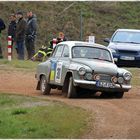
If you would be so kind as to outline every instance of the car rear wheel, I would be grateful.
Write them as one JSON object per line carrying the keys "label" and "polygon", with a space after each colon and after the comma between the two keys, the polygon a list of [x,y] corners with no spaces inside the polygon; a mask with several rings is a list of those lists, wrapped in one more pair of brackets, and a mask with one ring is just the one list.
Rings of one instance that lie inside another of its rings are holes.
{"label": "car rear wheel", "polygon": [[73,77],[70,77],[69,80],[68,90],[67,97],[69,98],[73,98],[77,97],[77,95],[76,88],[73,83]]}
{"label": "car rear wheel", "polygon": [[50,93],[51,87],[49,83],[48,85],[48,83],[45,76],[42,76],[41,78],[40,85],[40,89],[42,94],[45,95],[49,95]]}

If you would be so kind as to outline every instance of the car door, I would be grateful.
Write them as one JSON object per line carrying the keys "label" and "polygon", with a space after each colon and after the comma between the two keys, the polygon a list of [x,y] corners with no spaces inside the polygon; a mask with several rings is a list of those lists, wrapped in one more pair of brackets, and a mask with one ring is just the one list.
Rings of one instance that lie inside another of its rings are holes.
{"label": "car door", "polygon": [[70,50],[69,46],[65,45],[63,51],[62,55],[58,60],[58,62],[62,65],[61,70],[62,68],[61,73],[61,81],[58,81],[63,84],[65,79],[66,74],[70,64]]}
{"label": "car door", "polygon": [[50,62],[51,62],[50,77],[50,83],[53,84],[58,84],[58,86],[61,82],[62,67],[62,63],[58,61],[59,59],[62,55],[63,49],[64,49],[64,45],[62,44],[58,45],[57,45],[53,53],[51,58],[49,58]]}

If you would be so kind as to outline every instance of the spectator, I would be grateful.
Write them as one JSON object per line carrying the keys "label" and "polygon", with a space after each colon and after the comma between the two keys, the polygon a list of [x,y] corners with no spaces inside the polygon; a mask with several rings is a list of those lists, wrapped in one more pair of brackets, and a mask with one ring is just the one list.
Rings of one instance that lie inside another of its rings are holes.
{"label": "spectator", "polygon": [[30,12],[27,12],[27,16],[28,18],[27,23],[26,34],[25,43],[28,55],[27,53],[28,56],[28,59],[31,59],[35,53],[35,41],[36,37],[37,23],[36,17],[37,16],[33,15],[32,11],[28,11]]}
{"label": "spectator", "polygon": [[61,39],[61,41],[67,41],[67,39],[64,34],[63,32],[59,32],[59,37],[57,37]]}
{"label": "spectator", "polygon": [[[61,42],[66,41],[67,41],[67,40],[63,32],[59,32],[58,36],[55,41],[53,40],[50,41],[50,47],[48,48],[54,49],[56,47],[52,44],[55,42],[55,45]],[[55,38],[54,37],[54,39],[55,39]],[[54,41],[54,42],[53,43],[53,41]]]}
{"label": "spectator", "polygon": [[26,23],[25,19],[23,17],[23,13],[21,12],[17,12],[17,18],[18,20],[16,28],[16,42],[18,53],[18,59],[23,60],[24,60],[24,45],[25,37]]}
{"label": "spectator", "polygon": [[2,54],[1,41],[1,31],[5,29],[6,27],[4,22],[0,17],[0,58],[3,58]]}
{"label": "spectator", "polygon": [[[8,28],[8,36],[11,36],[12,38],[12,47],[14,45],[15,47],[15,41],[16,27],[16,15],[15,14],[11,14],[9,18],[10,22]],[[17,52],[17,47],[16,50]]]}

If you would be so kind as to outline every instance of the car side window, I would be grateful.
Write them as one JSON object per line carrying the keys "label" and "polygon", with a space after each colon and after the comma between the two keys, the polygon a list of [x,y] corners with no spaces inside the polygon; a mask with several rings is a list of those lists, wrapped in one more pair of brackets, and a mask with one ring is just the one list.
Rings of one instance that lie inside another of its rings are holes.
{"label": "car side window", "polygon": [[67,46],[65,46],[64,49],[62,56],[63,57],[69,57],[69,47]]}
{"label": "car side window", "polygon": [[53,57],[61,57],[62,55],[63,50],[64,46],[62,45],[58,45],[56,49],[55,48],[55,53],[54,51]]}

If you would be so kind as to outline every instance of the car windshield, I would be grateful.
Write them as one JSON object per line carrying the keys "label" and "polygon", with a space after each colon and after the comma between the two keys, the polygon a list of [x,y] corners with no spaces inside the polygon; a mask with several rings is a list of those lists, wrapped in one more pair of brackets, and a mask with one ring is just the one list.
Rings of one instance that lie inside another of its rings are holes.
{"label": "car windshield", "polygon": [[72,57],[75,58],[84,58],[93,59],[97,59],[107,61],[112,62],[112,59],[109,51],[105,49],[93,47],[83,46],[74,46],[72,49]]}
{"label": "car windshield", "polygon": [[112,42],[129,43],[134,43],[139,44],[140,42],[140,32],[136,32],[124,31],[120,31],[116,32],[116,33],[112,39]]}

